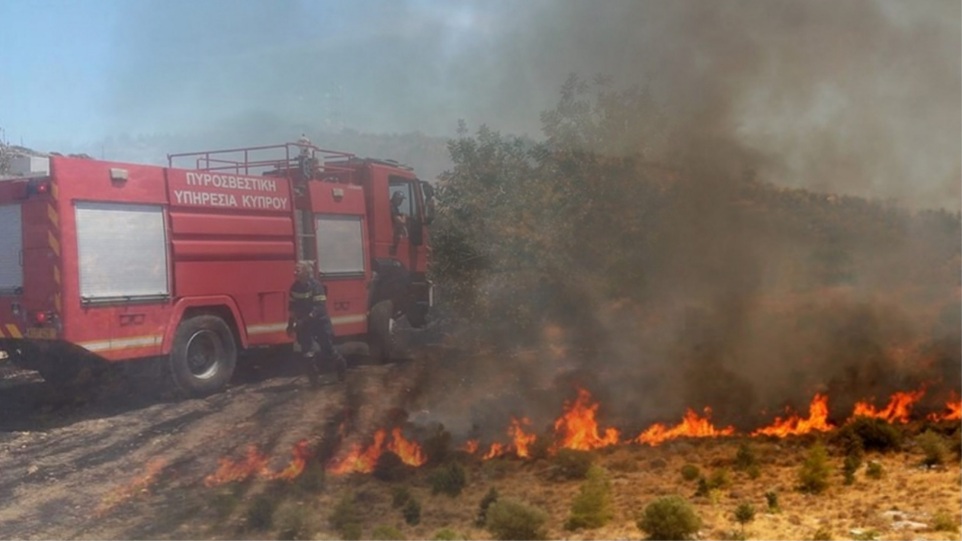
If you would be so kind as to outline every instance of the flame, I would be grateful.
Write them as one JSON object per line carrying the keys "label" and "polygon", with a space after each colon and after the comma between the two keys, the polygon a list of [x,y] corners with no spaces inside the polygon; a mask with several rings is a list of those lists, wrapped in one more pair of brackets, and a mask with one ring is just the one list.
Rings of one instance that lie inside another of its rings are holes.
{"label": "flame", "polygon": [[478,439],[472,439],[465,442],[459,449],[473,455],[478,451],[479,447],[479,443],[480,443]]}
{"label": "flame", "polygon": [[261,454],[255,445],[249,445],[244,459],[237,461],[224,457],[218,460],[218,470],[213,474],[207,476],[204,481],[205,486],[210,488],[231,482],[241,481],[255,475],[270,475],[267,465],[268,459],[265,455]]}
{"label": "flame", "polygon": [[929,420],[935,421],[962,420],[962,399],[957,398],[953,391],[946,403],[946,411],[942,413],[933,413],[928,416]]}
{"label": "flame", "polygon": [[828,413],[827,396],[820,394],[816,394],[811,402],[808,419],[801,419],[796,414],[784,419],[777,417],[772,425],[754,431],[751,435],[767,435],[781,437],[804,434],[814,431],[828,431],[834,427],[827,422]]}
{"label": "flame", "polygon": [[591,395],[587,390],[579,389],[576,401],[572,404],[566,404],[566,412],[554,422],[554,426],[557,439],[555,447],[582,450],[588,450],[613,445],[618,443],[620,435],[619,430],[612,428],[605,429],[603,437],[599,435],[596,418],[596,413],[599,406],[597,403],[590,403]]}
{"label": "flame", "polygon": [[394,428],[392,432],[393,441],[388,445],[388,450],[393,452],[399,456],[403,463],[415,467],[423,465],[427,460],[421,448],[418,444],[405,439],[402,434],[400,428]]}
{"label": "flame", "polygon": [[519,419],[513,418],[508,431],[513,439],[515,451],[519,458],[530,458],[529,447],[537,440],[536,435],[525,432],[521,425],[525,425],[530,426],[530,420],[526,418]]}
{"label": "flame", "polygon": [[503,455],[507,452],[507,448],[503,444],[495,442],[491,446],[488,452],[483,456],[483,460],[487,460],[498,457]]}
{"label": "flame", "polygon": [[286,468],[277,473],[272,475],[270,479],[287,480],[291,480],[299,476],[303,471],[311,455],[307,440],[300,440],[294,447],[292,452],[293,458]]}
{"label": "flame", "polygon": [[378,459],[383,451],[383,443],[386,437],[386,433],[384,429],[380,429],[374,433],[374,440],[372,444],[366,448],[362,450],[359,445],[355,444],[347,455],[339,461],[334,462],[327,468],[327,472],[337,475],[349,473],[369,473],[373,471]]}
{"label": "flame", "polygon": [[701,438],[710,437],[728,436],[734,434],[734,427],[730,426],[720,429],[715,428],[710,422],[711,410],[707,406],[704,410],[706,416],[702,419],[697,413],[690,409],[686,411],[682,422],[674,427],[668,428],[661,424],[656,423],[639,435],[634,441],[638,443],[646,443],[653,446],[657,446],[667,440],[683,437]]}
{"label": "flame", "polygon": [[853,416],[862,416],[882,419],[889,422],[893,422],[908,423],[910,411],[913,405],[920,400],[925,393],[925,389],[920,389],[916,391],[897,392],[892,395],[888,404],[883,410],[876,410],[872,404],[865,402],[859,402],[855,405]]}
{"label": "flame", "polygon": [[148,462],[142,475],[136,477],[127,485],[117,488],[106,495],[101,501],[96,511],[97,515],[101,516],[108,512],[117,506],[130,499],[139,493],[146,492],[149,487],[155,482],[160,473],[166,466],[166,460],[162,459],[153,459]]}

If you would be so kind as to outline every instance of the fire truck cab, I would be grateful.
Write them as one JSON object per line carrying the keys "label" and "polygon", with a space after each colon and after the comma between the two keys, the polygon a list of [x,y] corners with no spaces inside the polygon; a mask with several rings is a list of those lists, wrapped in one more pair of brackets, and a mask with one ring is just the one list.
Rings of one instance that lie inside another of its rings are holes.
{"label": "fire truck cab", "polygon": [[364,340],[377,360],[391,359],[393,322],[404,315],[415,328],[423,325],[432,302],[432,286],[426,278],[430,221],[433,214],[433,189],[409,168],[392,161],[359,158],[351,154],[320,149],[303,140],[297,143],[169,155],[167,167],[58,156],[30,159],[29,166],[0,181],[0,355],[22,367],[37,371],[53,384],[69,383],[89,364],[160,358],[174,387],[186,395],[201,396],[221,390],[231,378],[239,351],[292,343],[286,332],[288,293],[296,260],[314,260],[318,279],[328,288],[327,302],[337,340]]}

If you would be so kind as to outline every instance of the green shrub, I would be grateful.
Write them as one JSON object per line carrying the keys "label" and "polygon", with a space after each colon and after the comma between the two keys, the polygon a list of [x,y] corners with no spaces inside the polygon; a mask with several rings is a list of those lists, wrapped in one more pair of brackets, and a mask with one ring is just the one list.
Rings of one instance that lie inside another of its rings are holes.
{"label": "green shrub", "polygon": [[711,475],[708,479],[708,485],[709,489],[719,489],[728,488],[731,484],[728,470],[725,468],[720,468],[713,471]]}
{"label": "green shrub", "polygon": [[844,447],[853,445],[852,440],[857,439],[861,442],[863,450],[868,451],[874,450],[882,452],[895,451],[900,449],[903,436],[900,429],[881,419],[859,416],[848,423],[837,432],[833,439]]}
{"label": "green shrub", "polygon": [[769,511],[774,513],[780,510],[778,499],[778,494],[774,491],[766,491],[765,496],[766,500]]}
{"label": "green shrub", "polygon": [[394,526],[381,525],[374,529],[371,534],[371,539],[377,541],[405,540],[404,534]]}
{"label": "green shrub", "polygon": [[694,512],[690,504],[684,499],[676,495],[659,498],[646,506],[641,517],[636,522],[638,527],[648,533],[651,539],[687,539],[697,532],[700,526],[700,520]]}
{"label": "green shrub", "polygon": [[274,525],[278,528],[278,539],[283,540],[294,540],[311,539],[313,533],[314,527],[311,520],[312,516],[310,509],[302,505],[292,502],[286,502],[279,505],[274,514],[273,521]]}
{"label": "green shrub", "polygon": [[852,535],[852,539],[856,541],[874,541],[878,539],[879,534],[876,530],[872,529],[868,529],[860,532],[854,532]]}
{"label": "green shrub", "polygon": [[681,474],[684,480],[688,481],[692,481],[700,477],[700,471],[698,467],[694,465],[689,463],[682,466],[681,470]]}
{"label": "green shrub", "polygon": [[357,539],[361,536],[362,526],[365,521],[363,510],[356,502],[353,494],[345,494],[332,509],[328,517],[329,524],[339,535],[342,539]]}
{"label": "green shrub", "polygon": [[749,478],[753,480],[761,476],[761,472],[759,464],[751,464],[746,470],[747,475],[748,474]]}
{"label": "green shrub", "polygon": [[959,528],[959,521],[953,517],[945,510],[939,510],[933,515],[932,524],[932,529],[936,531],[958,532]]}
{"label": "green shrub", "polygon": [[734,462],[735,469],[742,471],[747,471],[753,466],[758,467],[758,460],[753,448],[747,442],[743,442],[739,446]]}
{"label": "green shrub", "polygon": [[449,528],[444,528],[437,531],[434,535],[433,540],[436,541],[454,541],[463,540],[465,537],[462,535]]}
{"label": "green shrub", "polygon": [[452,497],[459,496],[467,483],[466,473],[463,467],[457,462],[450,462],[445,465],[439,466],[432,473],[429,478],[432,488],[432,494],[437,494],[442,493]]}
{"label": "green shrub", "polygon": [[392,508],[397,509],[403,507],[412,497],[409,488],[405,486],[394,487],[392,491]]}
{"label": "green shrub", "polygon": [[443,463],[451,457],[451,435],[440,423],[436,428],[433,433],[426,437],[421,444],[422,451],[424,452],[429,464],[435,465]]}
{"label": "green shrub", "polygon": [[607,474],[604,469],[599,466],[592,466],[587,473],[587,479],[581,486],[578,494],[572,502],[570,515],[564,526],[566,530],[591,529],[603,526],[613,517],[611,487]]}
{"label": "green shrub", "polygon": [[402,515],[405,521],[409,525],[415,525],[419,524],[421,516],[421,503],[412,497],[407,500],[402,509]]}
{"label": "green shrub", "polygon": [[261,493],[254,497],[245,515],[247,526],[254,529],[267,529],[273,527],[273,515],[279,503],[279,499],[275,496],[265,493]]}
{"label": "green shrub", "polygon": [[700,476],[698,479],[695,495],[697,497],[708,497],[711,489],[709,485],[708,481],[704,476]]}
{"label": "green shrub", "polygon": [[866,469],[866,476],[872,479],[877,480],[881,479],[884,475],[884,471],[881,463],[874,461],[870,461]]}
{"label": "green shrub", "polygon": [[855,473],[861,465],[861,457],[854,454],[846,455],[846,456],[843,462],[843,469],[844,481],[846,485],[852,485],[855,480]]}
{"label": "green shrub", "polygon": [[941,465],[945,462],[945,458],[948,453],[948,448],[943,437],[939,434],[931,430],[927,430],[917,438],[917,442],[924,454],[923,464],[929,467]]}
{"label": "green shrub", "polygon": [[491,487],[479,503],[479,509],[475,521],[475,525],[478,527],[483,527],[486,523],[488,508],[489,510],[490,505],[497,501],[499,495],[495,487]]}
{"label": "green shrub", "polygon": [[747,502],[743,502],[737,506],[734,512],[734,518],[742,527],[742,531],[744,535],[744,529],[746,524],[754,520],[755,516],[755,510],[753,506]]}
{"label": "green shrub", "polygon": [[799,491],[817,494],[823,492],[828,486],[828,482],[830,471],[827,453],[825,447],[819,442],[814,445],[810,450],[798,473],[799,485]]}
{"label": "green shrub", "polygon": [[393,482],[402,480],[409,476],[413,468],[404,463],[398,455],[389,451],[385,451],[379,456],[372,473],[374,477],[382,481],[389,482]]}
{"label": "green shrub", "polygon": [[571,449],[560,449],[552,459],[552,478],[568,480],[585,478],[589,469],[593,463],[593,456],[591,452]]}
{"label": "green shrub", "polygon": [[547,531],[545,524],[548,518],[547,514],[540,509],[509,499],[499,499],[488,508],[487,514],[486,529],[491,532],[495,539],[504,540],[542,540],[547,538]]}

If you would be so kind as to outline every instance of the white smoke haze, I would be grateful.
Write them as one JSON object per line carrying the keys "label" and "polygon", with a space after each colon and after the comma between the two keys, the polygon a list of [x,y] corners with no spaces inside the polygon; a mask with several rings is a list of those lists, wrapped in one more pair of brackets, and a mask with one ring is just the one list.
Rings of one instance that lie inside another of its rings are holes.
{"label": "white smoke haze", "polygon": [[732,137],[762,155],[770,156],[757,174],[779,185],[888,200],[914,207],[960,209],[962,86],[960,82],[960,7],[958,2],[936,1],[905,3],[863,0],[835,3],[745,0],[667,2],[611,0],[602,3],[565,0],[504,1],[368,0],[356,2],[147,1],[124,4],[117,24],[108,94],[99,106],[112,127],[109,136],[83,147],[91,154],[129,159],[134,153],[118,139],[162,136],[171,147],[149,150],[156,162],[166,153],[220,145],[261,144],[294,139],[302,131],[332,139],[344,128],[362,133],[417,133],[443,138],[453,135],[460,118],[473,128],[484,123],[503,132],[539,136],[539,113],[557,102],[559,86],[569,73],[609,76],[616,87],[640,85],[649,89],[675,125],[695,123]]}

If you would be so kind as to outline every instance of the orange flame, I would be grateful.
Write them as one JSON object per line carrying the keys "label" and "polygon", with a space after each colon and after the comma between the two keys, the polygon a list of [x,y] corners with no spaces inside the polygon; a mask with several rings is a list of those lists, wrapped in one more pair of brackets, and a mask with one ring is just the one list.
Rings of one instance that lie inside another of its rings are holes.
{"label": "orange flame", "polygon": [[523,417],[520,421],[516,418],[512,418],[512,422],[509,428],[509,434],[513,438],[515,451],[519,458],[530,458],[529,448],[536,440],[536,434],[525,433],[522,424],[530,426],[530,420]]}
{"label": "orange flame", "polygon": [[925,392],[924,388],[917,391],[897,392],[892,395],[888,404],[884,409],[876,410],[872,404],[865,402],[860,402],[856,403],[852,416],[862,416],[882,419],[889,422],[894,422],[907,423],[912,406],[921,399]]}
{"label": "orange flame", "polygon": [[270,475],[267,466],[268,458],[259,452],[255,445],[249,445],[244,459],[235,461],[225,457],[218,460],[218,470],[213,474],[207,476],[204,481],[205,486],[214,487],[230,482],[241,481],[255,475]]}
{"label": "orange flame", "polygon": [[468,453],[469,454],[474,454],[478,451],[479,447],[479,443],[480,443],[478,439],[472,439],[465,442],[459,449]]}
{"label": "orange flame", "polygon": [[427,460],[421,448],[418,444],[405,439],[402,434],[400,428],[394,428],[392,432],[393,441],[387,447],[389,451],[393,452],[399,456],[403,463],[415,467],[423,465]]}
{"label": "orange flame", "polygon": [[144,474],[134,478],[128,485],[120,487],[112,491],[102,499],[96,511],[97,515],[101,516],[108,512],[117,506],[130,499],[139,493],[145,492],[156,480],[160,473],[166,465],[165,459],[153,459],[147,463]]}
{"label": "orange flame", "polygon": [[707,406],[704,410],[706,416],[702,419],[697,413],[690,409],[686,411],[682,422],[674,427],[668,428],[661,424],[656,423],[639,435],[634,441],[638,443],[646,443],[653,446],[657,446],[665,441],[682,437],[688,437],[697,438],[727,436],[734,434],[734,427],[730,426],[720,429],[715,428],[710,422],[711,410]]}
{"label": "orange flame", "polygon": [[782,437],[805,434],[815,431],[828,431],[834,427],[827,422],[828,413],[827,396],[820,394],[816,394],[811,402],[808,419],[801,419],[796,414],[784,419],[777,417],[772,425],[754,431],[751,435],[766,435]]}
{"label": "orange flame", "polygon": [[933,413],[928,416],[929,420],[935,421],[962,420],[962,399],[958,399],[953,392],[946,404],[946,411],[942,413]]}
{"label": "orange flame", "polygon": [[495,442],[491,446],[489,450],[482,458],[484,460],[489,460],[505,454],[507,450],[503,444]]}
{"label": "orange flame", "polygon": [[299,476],[303,471],[311,455],[307,440],[300,440],[294,447],[292,452],[293,458],[286,468],[277,473],[272,475],[270,479],[285,480],[291,480]]}
{"label": "orange flame", "polygon": [[612,428],[605,429],[603,437],[599,435],[596,414],[599,404],[590,402],[591,396],[587,390],[579,389],[576,401],[572,404],[566,404],[566,412],[554,422],[554,426],[557,438],[556,447],[580,450],[588,450],[613,445],[618,443],[620,435],[619,430]]}
{"label": "orange flame", "polygon": [[362,451],[359,445],[355,444],[347,455],[339,461],[334,462],[327,468],[327,472],[337,475],[349,473],[369,473],[373,471],[378,459],[383,451],[383,443],[387,434],[384,429],[379,429],[374,435],[374,442]]}

